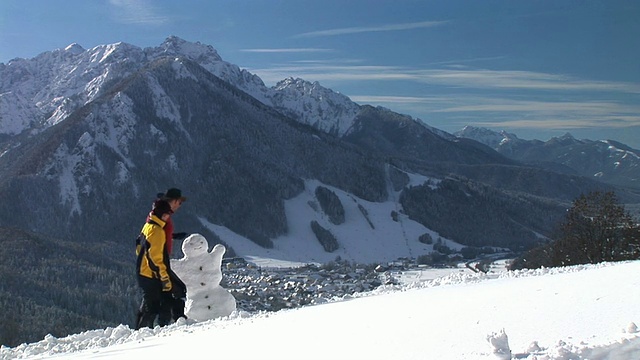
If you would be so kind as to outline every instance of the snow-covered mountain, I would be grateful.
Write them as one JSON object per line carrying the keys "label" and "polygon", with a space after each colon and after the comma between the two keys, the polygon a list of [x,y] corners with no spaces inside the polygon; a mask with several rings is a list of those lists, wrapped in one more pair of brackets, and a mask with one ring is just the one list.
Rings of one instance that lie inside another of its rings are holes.
{"label": "snow-covered mountain", "polygon": [[[0,163],[3,179],[0,190],[9,200],[0,209],[6,215],[1,223],[36,232],[52,230],[71,238],[83,238],[88,231],[102,238],[122,237],[139,227],[136,215],[145,211],[150,196],[170,186],[179,186],[199,200],[181,212],[183,226],[196,233],[206,222],[220,225],[267,248],[274,246],[275,239],[291,233],[284,202],[308,190],[306,183],[347,193],[366,211],[384,201],[393,201],[397,213],[404,213],[411,219],[431,219],[424,230],[457,242],[476,246],[533,243],[551,227],[548,221],[529,223],[524,215],[520,225],[508,224],[514,237],[478,236],[479,229],[468,228],[463,235],[452,219],[427,215],[442,205],[411,201],[412,197],[439,191],[453,206],[459,196],[425,183],[411,183],[409,178],[434,178],[455,184],[446,189],[460,188],[469,194],[477,192],[467,172],[464,179],[451,178],[451,173],[495,164],[504,169],[511,162],[488,148],[447,136],[418,120],[381,108],[355,104],[345,96],[301,79],[285,79],[270,89],[255,75],[221,59],[214,47],[170,37],[158,47],[142,49],[125,43],[102,45],[85,51],[77,44],[42,54],[33,59],[16,59],[1,68],[0,133],[6,134]],[[525,202],[505,193],[520,210],[508,210],[513,214],[537,211],[561,214],[561,207],[551,211],[546,203]],[[388,241],[418,243],[417,234],[408,239],[400,227],[392,237],[377,230],[371,236]],[[307,227],[313,220],[334,235],[342,232],[322,215],[327,211],[317,211],[318,217],[306,219]],[[26,216],[36,211],[56,214],[34,222]],[[115,229],[100,219],[105,213],[122,226]],[[121,210],[116,201],[123,197],[132,202],[132,206]],[[337,237],[338,248],[344,248],[349,239]],[[594,186],[587,181],[574,188],[578,191]],[[487,219],[496,230],[503,221]],[[407,186],[413,187],[411,196],[401,190]],[[348,257],[362,261],[356,250]],[[481,203],[464,206],[470,212]],[[389,215],[385,221],[397,222],[397,217]],[[477,212],[487,213],[486,204]],[[405,255],[413,254],[408,244]],[[577,194],[564,194],[566,200]],[[50,199],[45,205],[39,199]]]}
{"label": "snow-covered mountain", "polygon": [[170,56],[188,59],[195,62],[216,76],[232,84],[265,104],[276,108],[322,130],[342,135],[348,130],[357,114],[359,106],[345,96],[324,88],[317,83],[312,83],[299,79],[285,79],[272,88],[267,88],[259,77],[233,64],[224,61],[212,46],[189,42],[171,35],[160,46],[142,49],[126,43],[102,45],[86,50],[76,43],[65,48],[43,53],[32,59],[14,59],[0,69],[0,134],[14,135],[31,128],[41,129],[54,125],[67,117],[74,111],[103,94],[113,84],[140,70],[143,66],[160,58]]}
{"label": "snow-covered mountain", "polygon": [[511,147],[515,144],[518,145],[522,143],[526,143],[527,141],[519,139],[516,135],[505,131],[496,132],[486,128],[466,126],[461,130],[453,134],[461,138],[467,138],[475,140],[495,149],[499,149],[503,152],[505,147]]}
{"label": "snow-covered mountain", "polygon": [[636,189],[640,188],[640,150],[633,149],[626,145],[612,140],[599,140],[577,139],[568,133],[560,137],[555,137],[545,142],[538,140],[526,140],[520,139],[515,135],[503,131],[497,132],[484,128],[468,126],[454,134],[459,137],[472,139],[487,145],[502,154],[515,160],[571,174],[577,174],[607,183]]}
{"label": "snow-covered mountain", "polygon": [[332,91],[323,87],[317,82],[311,83],[302,79],[288,78],[277,83],[269,97],[276,108],[304,123],[311,125],[325,132],[343,136],[350,130],[359,111],[360,107],[346,96]]}

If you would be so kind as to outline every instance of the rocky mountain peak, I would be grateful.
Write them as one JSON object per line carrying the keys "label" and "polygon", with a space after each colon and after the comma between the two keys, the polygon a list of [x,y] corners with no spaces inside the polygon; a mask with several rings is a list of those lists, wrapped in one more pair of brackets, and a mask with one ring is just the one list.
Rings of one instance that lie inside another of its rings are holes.
{"label": "rocky mountain peak", "polygon": [[546,144],[548,146],[555,146],[560,145],[565,146],[583,144],[584,142],[575,138],[575,137],[568,132],[563,135],[559,137],[554,137],[547,141]]}
{"label": "rocky mountain peak", "polygon": [[79,54],[85,51],[85,50],[83,47],[76,43],[73,43],[65,47],[64,51],[70,53],[75,54]]}
{"label": "rocky mountain peak", "polygon": [[201,64],[202,65],[223,61],[216,50],[210,45],[201,44],[200,42],[189,42],[176,36],[170,36],[158,47],[150,50],[157,55],[175,55],[184,56]]}
{"label": "rocky mountain peak", "polygon": [[98,63],[103,64],[108,67],[114,64],[129,62],[136,64],[144,61],[144,54],[141,48],[124,42],[96,46],[83,54],[82,65],[87,65],[93,62],[92,67],[99,66]]}
{"label": "rocky mountain peak", "polygon": [[272,102],[275,107],[286,114],[299,118],[304,122],[326,132],[341,136],[345,135],[352,126],[356,116],[360,110],[360,106],[344,95],[322,86],[317,82],[311,82],[298,78],[289,77],[279,82],[272,89]]}
{"label": "rocky mountain peak", "polygon": [[505,135],[501,133],[485,128],[471,126],[467,125],[461,130],[453,134],[458,137],[463,138],[467,138],[472,139],[489,146],[493,148],[497,147],[502,143],[505,138]]}
{"label": "rocky mountain peak", "polygon": [[324,89],[317,81],[313,83],[300,78],[288,77],[278,82],[274,87],[275,90],[295,89],[303,93],[307,93],[313,91],[320,91]]}
{"label": "rocky mountain peak", "polygon": [[566,133],[562,136],[559,138],[564,139],[575,139],[575,137],[570,133],[568,132]]}

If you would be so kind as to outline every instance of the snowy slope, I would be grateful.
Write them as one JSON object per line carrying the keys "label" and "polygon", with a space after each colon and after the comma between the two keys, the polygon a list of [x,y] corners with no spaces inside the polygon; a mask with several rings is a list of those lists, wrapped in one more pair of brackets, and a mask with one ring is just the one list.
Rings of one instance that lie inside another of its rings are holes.
{"label": "snowy slope", "polygon": [[[294,198],[285,201],[285,210],[289,229],[288,233],[273,240],[274,248],[266,249],[222,226],[200,219],[203,224],[216,234],[227,244],[233,248],[237,255],[257,265],[266,266],[260,262],[260,258],[277,259],[283,262],[302,264],[309,263],[326,263],[339,258],[365,264],[388,262],[407,256],[415,258],[433,251],[433,245],[424,244],[418,241],[419,236],[427,233],[435,240],[441,238],[443,244],[457,251],[463,246],[441,237],[437,233],[410,219],[402,214],[397,198],[400,194],[390,189],[391,198],[384,202],[371,202],[361,199],[334,187],[328,186],[316,180],[308,180],[302,193]],[[338,196],[345,210],[345,222],[340,225],[332,224],[321,210],[314,193],[317,186],[327,187]],[[325,252],[312,230],[310,224],[313,219],[328,230],[338,239],[339,247],[335,252]],[[426,182],[430,178],[414,175],[413,186]],[[391,220],[392,211],[399,212],[398,221]]]}
{"label": "snowy slope", "polygon": [[64,359],[113,358],[181,358],[184,354],[216,358],[277,359],[507,359],[511,358],[537,360],[603,359],[628,360],[640,358],[640,339],[636,325],[640,320],[636,302],[640,295],[640,280],[630,274],[640,273],[640,261],[515,272],[507,272],[496,269],[487,275],[456,270],[448,276],[393,288],[380,288],[375,292],[342,301],[273,313],[234,313],[230,317],[199,323],[179,323],[167,327],[134,331],[125,326],[100,330],[93,330],[63,338],[48,337],[39,342],[0,350],[0,358]]}

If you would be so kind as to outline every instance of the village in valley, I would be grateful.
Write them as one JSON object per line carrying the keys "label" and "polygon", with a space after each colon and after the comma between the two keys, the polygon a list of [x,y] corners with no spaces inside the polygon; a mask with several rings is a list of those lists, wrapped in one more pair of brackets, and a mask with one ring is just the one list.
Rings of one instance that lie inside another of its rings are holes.
{"label": "village in valley", "polygon": [[[415,259],[404,258],[382,265],[369,265],[355,264],[337,259],[325,265],[308,264],[302,267],[280,268],[257,267],[241,258],[224,259],[222,268],[223,278],[221,286],[226,289],[235,297],[238,309],[249,312],[262,311],[276,311],[287,308],[295,308],[307,305],[326,303],[334,299],[341,299],[359,293],[371,291],[381,286],[391,286],[398,285],[405,281],[424,281],[440,275],[453,272],[476,271],[466,266],[449,266],[436,269],[423,265],[417,265]],[[422,277],[423,272],[431,274],[426,278]]]}

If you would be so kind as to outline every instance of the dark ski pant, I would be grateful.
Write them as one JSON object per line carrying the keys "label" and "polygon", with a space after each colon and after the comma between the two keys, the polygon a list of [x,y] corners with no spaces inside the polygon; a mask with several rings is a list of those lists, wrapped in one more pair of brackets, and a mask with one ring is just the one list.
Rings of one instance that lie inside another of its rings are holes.
{"label": "dark ski pant", "polygon": [[168,325],[172,320],[175,321],[181,317],[187,318],[184,313],[186,292],[186,285],[182,281],[173,271],[169,271],[169,275],[172,283],[172,292],[162,292],[162,283],[157,279],[153,279],[138,275],[138,282],[143,292],[143,298],[137,316],[135,327],[139,329],[143,327],[148,327],[153,328],[156,317],[160,326]]}
{"label": "dark ski pant", "polygon": [[176,321],[181,317],[186,318],[184,313],[185,309],[186,287],[183,281],[170,269],[168,271],[172,284],[172,295],[163,297],[163,302],[161,306],[161,312],[159,316],[159,322],[168,324],[171,320]]}
{"label": "dark ski pant", "polygon": [[172,311],[168,307],[172,303],[166,299],[171,297],[171,292],[162,292],[162,284],[160,280],[146,277],[138,275],[138,283],[143,293],[143,297],[136,322],[136,330],[145,327],[153,328],[156,318],[158,319],[158,325],[163,326],[168,325],[168,319],[160,315],[163,313]]}

